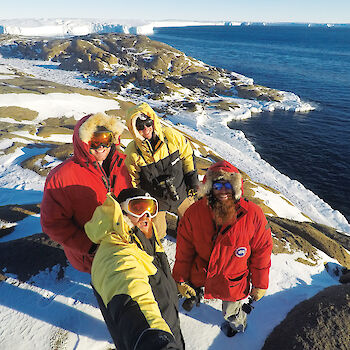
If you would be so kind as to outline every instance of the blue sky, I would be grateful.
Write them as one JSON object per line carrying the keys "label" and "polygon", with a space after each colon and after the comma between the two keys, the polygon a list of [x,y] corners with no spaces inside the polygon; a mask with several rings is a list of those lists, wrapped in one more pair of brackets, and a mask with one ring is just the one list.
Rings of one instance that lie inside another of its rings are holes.
{"label": "blue sky", "polygon": [[262,21],[305,22],[350,23],[350,0],[296,0],[292,1],[278,0],[251,0],[247,1],[237,0],[174,0],[170,1],[162,0],[99,0],[61,0],[57,1],[37,0],[18,0],[16,1],[6,1],[6,5],[1,8],[0,19],[27,18],[56,18],[60,17],[69,18],[131,19],[161,20],[168,19],[203,20]]}

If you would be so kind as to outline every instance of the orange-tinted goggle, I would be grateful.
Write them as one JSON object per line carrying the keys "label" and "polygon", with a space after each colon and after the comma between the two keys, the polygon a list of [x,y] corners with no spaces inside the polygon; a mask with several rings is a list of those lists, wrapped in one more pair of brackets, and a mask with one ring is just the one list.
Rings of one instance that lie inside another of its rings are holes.
{"label": "orange-tinted goggle", "polygon": [[157,215],[158,211],[158,203],[156,199],[152,197],[144,196],[138,196],[136,197],[130,198],[125,201],[121,203],[121,208],[127,213],[133,216],[138,218],[142,217],[145,213],[148,213],[151,218],[155,217]]}
{"label": "orange-tinted goggle", "polygon": [[102,146],[103,147],[110,148],[113,142],[113,133],[110,131],[98,131],[94,133],[89,143],[90,148],[95,149],[97,149]]}

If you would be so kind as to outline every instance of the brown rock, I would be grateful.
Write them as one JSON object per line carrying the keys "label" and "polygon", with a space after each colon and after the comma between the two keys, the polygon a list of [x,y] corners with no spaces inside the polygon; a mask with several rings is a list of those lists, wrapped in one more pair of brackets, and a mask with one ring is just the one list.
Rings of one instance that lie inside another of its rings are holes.
{"label": "brown rock", "polygon": [[283,349],[304,350],[346,350],[350,349],[350,285],[338,285],[327,288],[311,298],[300,303],[289,312],[286,317],[272,332],[266,340],[262,350],[279,350]]}

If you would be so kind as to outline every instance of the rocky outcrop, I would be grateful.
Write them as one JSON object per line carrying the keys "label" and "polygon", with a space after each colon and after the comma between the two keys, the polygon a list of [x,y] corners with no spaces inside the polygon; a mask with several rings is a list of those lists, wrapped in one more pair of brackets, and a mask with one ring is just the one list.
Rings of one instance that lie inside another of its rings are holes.
{"label": "rocky outcrop", "polygon": [[338,285],[327,288],[311,298],[300,303],[288,313],[286,318],[273,330],[266,340],[262,350],[279,350],[283,349],[304,350],[348,350],[350,346],[350,284],[345,285]]}
{"label": "rocky outcrop", "polygon": [[243,84],[236,87],[238,94],[239,97],[247,99],[254,99],[266,101],[279,101],[283,100],[283,97],[278,90],[273,89],[258,85],[247,85]]}
{"label": "rocky outcrop", "polygon": [[185,91],[184,97],[195,99],[197,95],[216,96],[236,96],[248,99],[255,99],[269,101],[281,101],[284,97],[276,90],[257,85],[247,85],[229,71],[211,66],[188,56],[172,47],[166,44],[152,40],[145,36],[137,35],[109,33],[110,34],[94,34],[64,39],[36,40],[25,38],[13,38],[12,44],[7,43],[11,40],[6,36],[6,46],[1,47],[1,54],[6,55],[14,55],[27,58],[49,60],[60,62],[60,68],[68,70],[77,70],[86,74],[96,85],[118,91],[127,87],[131,83],[143,93],[147,93],[151,98],[158,99],[165,95],[176,93],[181,94]]}
{"label": "rocky outcrop", "polygon": [[[269,221],[273,232],[276,238],[280,241],[288,242],[291,251],[296,250],[301,250],[305,252],[306,256],[312,259],[312,260],[317,259],[315,255],[315,248],[319,249],[331,257],[335,259],[343,266],[350,269],[350,255],[344,247],[343,242],[347,248],[350,242],[350,236],[335,234],[336,230],[326,226],[312,223],[295,221],[277,217],[269,217]],[[287,245],[283,244],[284,248]]]}

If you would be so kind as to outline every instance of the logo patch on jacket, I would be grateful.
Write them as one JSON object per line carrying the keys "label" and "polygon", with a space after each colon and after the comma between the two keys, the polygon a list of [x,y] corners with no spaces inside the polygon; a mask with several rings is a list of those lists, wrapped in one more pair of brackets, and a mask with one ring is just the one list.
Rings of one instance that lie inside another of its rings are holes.
{"label": "logo patch on jacket", "polygon": [[245,256],[247,252],[247,248],[245,247],[240,247],[235,250],[235,255],[240,258]]}

